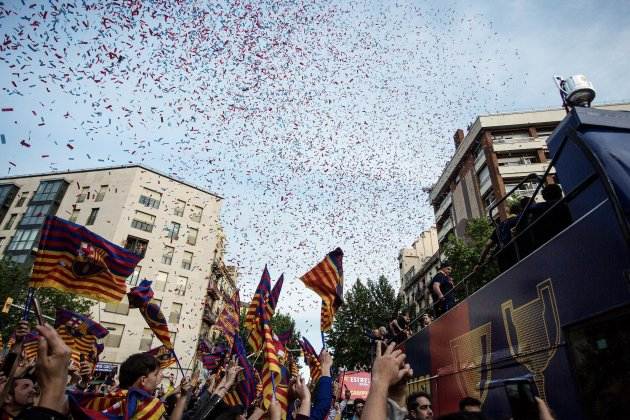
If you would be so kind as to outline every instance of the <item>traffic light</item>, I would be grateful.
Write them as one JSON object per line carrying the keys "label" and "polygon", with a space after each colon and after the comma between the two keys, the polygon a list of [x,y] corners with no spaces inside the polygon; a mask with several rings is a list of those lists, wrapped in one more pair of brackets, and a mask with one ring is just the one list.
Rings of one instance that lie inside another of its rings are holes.
{"label": "traffic light", "polygon": [[11,297],[7,297],[4,304],[2,309],[2,313],[9,313],[11,306],[13,303],[13,298]]}

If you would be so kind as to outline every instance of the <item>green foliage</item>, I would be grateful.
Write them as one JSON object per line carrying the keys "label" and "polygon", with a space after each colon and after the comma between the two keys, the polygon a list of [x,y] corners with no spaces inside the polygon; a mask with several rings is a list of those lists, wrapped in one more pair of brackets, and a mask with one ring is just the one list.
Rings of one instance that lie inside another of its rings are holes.
{"label": "green foliage", "polygon": [[327,340],[328,344],[334,351],[335,362],[336,366],[352,369],[370,366],[371,362],[370,347],[370,342],[363,332],[366,328],[370,330],[382,326],[387,326],[391,320],[397,316],[402,308],[402,301],[396,294],[394,290],[385,277],[381,276],[376,282],[369,280],[366,286],[358,279],[344,297],[345,303],[337,312],[333,326]]}
{"label": "green foliage", "polygon": [[[27,283],[30,276],[30,266],[22,264],[16,264],[6,259],[0,261],[0,305],[4,305],[7,297],[12,297],[15,305],[23,305],[27,295],[28,287]],[[55,318],[55,313],[57,308],[65,308],[83,314],[88,314],[93,301],[53,289],[45,288],[37,289],[36,295],[42,309],[43,314]],[[1,332],[4,340],[10,335],[22,315],[22,310],[12,307],[8,314],[1,314]]]}
{"label": "green foliage", "polygon": [[[451,274],[456,284],[473,272],[474,267],[478,264],[481,253],[485,246],[493,231],[493,225],[487,218],[477,218],[468,220],[464,238],[457,238],[452,234],[448,237],[443,250],[444,255],[451,265],[453,270]],[[498,274],[498,269],[492,260],[477,273],[470,275],[467,280],[465,286],[458,289],[457,294],[460,300],[486,283]]]}

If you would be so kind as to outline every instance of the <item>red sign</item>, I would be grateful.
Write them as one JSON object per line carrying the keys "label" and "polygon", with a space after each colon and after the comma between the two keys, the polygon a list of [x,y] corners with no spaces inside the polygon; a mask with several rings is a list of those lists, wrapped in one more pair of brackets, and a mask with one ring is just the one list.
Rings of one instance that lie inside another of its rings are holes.
{"label": "red sign", "polygon": [[370,372],[358,371],[347,371],[340,374],[338,378],[339,385],[339,398],[343,398],[345,394],[346,389],[350,390],[352,400],[359,398],[366,399],[369,391],[371,380],[371,376]]}

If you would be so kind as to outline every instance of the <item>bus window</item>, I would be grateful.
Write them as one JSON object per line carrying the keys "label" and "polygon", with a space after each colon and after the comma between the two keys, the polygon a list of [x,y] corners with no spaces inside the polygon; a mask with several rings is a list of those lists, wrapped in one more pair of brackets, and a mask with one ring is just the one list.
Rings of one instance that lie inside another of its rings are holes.
{"label": "bus window", "polygon": [[568,329],[566,335],[574,373],[584,410],[589,414],[589,418],[604,419],[630,419],[630,399],[627,394],[630,387],[630,307],[624,310],[598,317],[572,328]]}

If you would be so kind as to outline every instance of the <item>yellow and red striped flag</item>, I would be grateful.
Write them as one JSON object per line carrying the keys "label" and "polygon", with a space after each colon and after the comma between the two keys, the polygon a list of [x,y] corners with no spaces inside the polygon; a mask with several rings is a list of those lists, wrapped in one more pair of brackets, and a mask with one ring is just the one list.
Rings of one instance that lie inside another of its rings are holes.
{"label": "yellow and red striped flag", "polygon": [[251,302],[248,307],[244,324],[245,329],[249,332],[248,343],[252,348],[254,352],[258,352],[261,349],[263,341],[262,318],[262,306],[259,304],[268,300],[271,289],[271,280],[266,264],[262,275]]}
{"label": "yellow and red striped flag", "polygon": [[120,302],[124,296],[126,291],[126,278],[132,274],[141,257],[97,235],[84,227],[53,216],[48,216],[43,227],[33,268],[30,284],[34,288],[48,287],[106,302]]}
{"label": "yellow and red striped flag", "polygon": [[342,266],[343,252],[339,247],[331,252],[318,264],[300,278],[307,287],[317,293],[322,298],[321,315],[321,322],[320,326],[322,332],[330,330],[337,310],[343,303],[343,270]]}
{"label": "yellow and red striped flag", "polygon": [[224,307],[217,320],[215,325],[223,334],[226,341],[231,348],[234,343],[234,335],[238,333],[240,325],[240,299],[239,292],[237,289],[229,301],[225,302]]}

